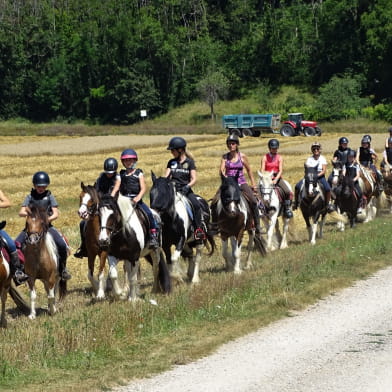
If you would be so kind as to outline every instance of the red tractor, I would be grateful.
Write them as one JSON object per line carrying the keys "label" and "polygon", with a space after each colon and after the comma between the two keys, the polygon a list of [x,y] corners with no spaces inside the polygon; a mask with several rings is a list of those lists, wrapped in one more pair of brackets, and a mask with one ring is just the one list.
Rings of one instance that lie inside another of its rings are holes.
{"label": "red tractor", "polygon": [[289,113],[288,116],[288,120],[284,122],[280,130],[280,134],[283,136],[297,136],[302,134],[306,136],[321,136],[322,130],[316,125],[318,125],[316,121],[307,121],[303,120],[303,113]]}

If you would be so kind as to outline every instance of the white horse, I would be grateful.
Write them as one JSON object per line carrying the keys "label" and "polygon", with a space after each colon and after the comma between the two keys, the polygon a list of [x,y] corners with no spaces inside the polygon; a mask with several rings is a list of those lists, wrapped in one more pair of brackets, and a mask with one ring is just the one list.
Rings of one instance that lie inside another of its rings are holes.
{"label": "white horse", "polygon": [[[289,226],[290,218],[285,217],[283,213],[283,204],[279,197],[277,188],[272,182],[272,173],[268,172],[262,172],[258,171],[259,181],[259,190],[262,197],[262,201],[267,210],[267,215],[262,216],[267,228],[267,250],[272,251],[277,249],[274,244],[274,235],[278,234],[281,238],[280,244],[277,246],[281,249],[284,249],[288,247],[287,237]],[[282,233],[280,233],[278,216],[282,216],[283,229]],[[291,186],[286,182],[287,187],[291,192]],[[285,181],[282,178],[281,181]]]}
{"label": "white horse", "polygon": [[377,214],[377,199],[379,195],[376,191],[376,183],[373,174],[372,170],[359,164],[361,174],[358,182],[361,189],[367,201],[366,206],[362,214],[358,214],[358,218],[363,221],[366,222],[373,220]]}

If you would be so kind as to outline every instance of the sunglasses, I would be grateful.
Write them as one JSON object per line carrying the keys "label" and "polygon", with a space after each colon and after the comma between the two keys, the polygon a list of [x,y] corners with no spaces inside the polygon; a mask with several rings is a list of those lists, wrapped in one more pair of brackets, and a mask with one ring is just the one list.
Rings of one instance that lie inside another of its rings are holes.
{"label": "sunglasses", "polygon": [[320,150],[320,148],[319,147],[315,147],[311,149],[313,150],[311,151]]}
{"label": "sunglasses", "polygon": [[235,145],[238,143],[234,142],[228,142],[227,145]]}

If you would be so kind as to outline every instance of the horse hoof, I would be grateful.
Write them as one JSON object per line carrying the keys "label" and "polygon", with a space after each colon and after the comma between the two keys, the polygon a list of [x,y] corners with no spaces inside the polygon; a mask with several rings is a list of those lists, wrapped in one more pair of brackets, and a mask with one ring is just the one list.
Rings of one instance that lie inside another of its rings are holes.
{"label": "horse hoof", "polygon": [[35,320],[36,316],[35,315],[31,315],[31,314],[27,317],[31,320]]}
{"label": "horse hoof", "polygon": [[101,301],[105,299],[105,293],[103,292],[98,292],[96,296],[96,300]]}
{"label": "horse hoof", "polygon": [[238,269],[236,270],[234,270],[234,274],[237,275],[238,275],[242,274],[242,270]]}

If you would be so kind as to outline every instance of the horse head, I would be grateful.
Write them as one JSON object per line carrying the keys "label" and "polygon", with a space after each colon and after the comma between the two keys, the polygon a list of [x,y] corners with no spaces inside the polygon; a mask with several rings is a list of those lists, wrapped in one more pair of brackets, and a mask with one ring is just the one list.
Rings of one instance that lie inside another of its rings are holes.
{"label": "horse head", "polygon": [[150,191],[150,204],[151,208],[155,210],[159,213],[168,212],[174,209],[175,199],[175,188],[173,183],[170,179],[165,177],[161,177],[157,178],[153,172],[151,172],[152,180],[153,184]]}
{"label": "horse head", "polygon": [[354,182],[351,176],[347,175],[345,175],[342,180],[342,186],[341,193],[340,193],[343,199],[348,199],[353,195],[354,189]]}
{"label": "horse head", "polygon": [[234,177],[226,177],[222,175],[221,176],[220,197],[223,208],[231,214],[235,214],[238,210],[238,206],[240,202],[241,198],[241,191],[237,179]]}
{"label": "horse head", "polygon": [[91,216],[97,213],[97,210],[99,201],[99,197],[98,192],[95,187],[96,186],[86,185],[81,181],[81,188],[82,190],[80,194],[80,206],[78,212],[79,216],[83,219],[87,219]]}
{"label": "horse head", "polygon": [[343,165],[341,161],[337,160],[338,161],[332,161],[333,168],[332,169],[332,184],[334,187],[338,185],[339,181],[341,178],[342,171],[343,167]]}
{"label": "horse head", "polygon": [[259,190],[262,197],[262,199],[265,204],[269,204],[271,201],[273,192],[275,187],[273,183],[272,182],[272,177],[273,173],[269,172],[262,172],[258,171],[259,181]]}
{"label": "horse head", "polygon": [[99,244],[102,249],[107,249],[110,245],[112,236],[120,231],[121,227],[122,219],[121,213],[118,206],[116,200],[112,196],[108,195],[103,195],[99,203],[98,209],[101,220],[100,233],[98,239]]}
{"label": "horse head", "polygon": [[26,223],[26,231],[27,237],[26,242],[31,245],[35,245],[38,244],[47,232],[49,228],[49,221],[47,213],[45,209],[35,206],[25,208],[27,212]]}
{"label": "horse head", "polygon": [[305,189],[307,196],[311,197],[315,197],[318,193],[319,192],[318,185],[318,173],[317,166],[313,167],[305,167],[305,175],[304,177]]}

